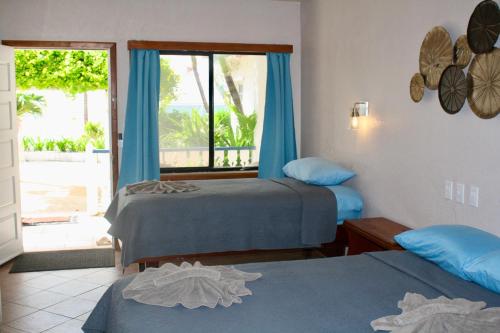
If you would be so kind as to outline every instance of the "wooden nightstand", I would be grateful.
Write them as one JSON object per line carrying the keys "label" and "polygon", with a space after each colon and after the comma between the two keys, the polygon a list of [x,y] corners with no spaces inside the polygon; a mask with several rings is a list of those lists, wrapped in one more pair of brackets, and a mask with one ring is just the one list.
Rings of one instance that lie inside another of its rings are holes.
{"label": "wooden nightstand", "polygon": [[344,223],[344,227],[347,232],[348,240],[348,255],[356,255],[365,252],[392,250],[403,250],[393,239],[395,235],[411,229],[393,221],[380,217],[376,218],[366,218],[358,220],[346,220]]}

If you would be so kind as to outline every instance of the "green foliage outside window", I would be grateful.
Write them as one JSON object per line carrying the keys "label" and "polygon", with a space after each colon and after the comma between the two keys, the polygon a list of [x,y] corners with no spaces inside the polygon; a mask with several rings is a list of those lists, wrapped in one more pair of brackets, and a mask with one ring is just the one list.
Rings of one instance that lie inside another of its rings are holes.
{"label": "green foliage outside window", "polygon": [[[189,112],[174,109],[167,111],[170,102],[175,100],[180,77],[172,71],[167,58],[161,58],[161,84],[159,120],[160,148],[179,148],[208,147],[209,133],[209,116],[204,108],[194,108]],[[224,97],[224,108],[215,110],[214,115],[214,147],[251,147],[255,145],[254,135],[257,123],[257,115],[255,111],[247,115],[242,111],[241,99],[234,86],[234,82],[231,76],[231,66],[236,66],[227,62],[224,56],[217,57],[226,80],[227,89],[221,86],[216,87]],[[224,166],[228,166],[227,156],[228,152],[224,151]],[[200,91],[202,99],[206,92]],[[193,74],[196,75],[193,65]]]}
{"label": "green foliage outside window", "polygon": [[61,90],[72,96],[90,91],[108,89],[108,56],[106,51],[60,50],[23,50],[16,53],[15,57],[16,73],[16,85],[19,90],[36,89],[42,90],[49,89]]}
{"label": "green foliage outside window", "polygon": [[17,105],[17,114],[20,118],[26,114],[29,114],[38,116],[42,115],[43,109],[46,105],[45,97],[32,93],[16,93]]}
{"label": "green foliage outside window", "polygon": [[85,124],[84,132],[86,133],[81,137],[81,140],[86,141],[85,146],[87,143],[91,143],[94,148],[99,149],[104,149],[105,144],[104,139],[104,130],[103,126],[99,123],[91,122],[90,121]]}
{"label": "green foliage outside window", "polygon": [[45,97],[24,91],[30,89],[45,90],[50,89],[62,91],[71,97],[80,94],[84,94],[84,108],[85,134],[77,139],[63,138],[58,140],[50,139],[43,140],[39,138],[35,139],[27,137],[23,138],[23,146],[26,151],[42,151],[81,152],[85,151],[87,143],[91,143],[95,149],[104,149],[105,144],[104,137],[104,130],[100,124],[88,122],[87,98],[86,93],[91,91],[108,89],[108,55],[106,51],[88,50],[20,50],[15,53],[16,75],[17,98],[17,114],[21,117],[26,114],[41,115],[46,104]]}
{"label": "green foliage outside window", "polygon": [[[208,114],[198,109],[192,109],[189,113],[181,111],[175,110],[168,112],[164,109],[159,112],[159,119],[160,133],[165,133],[160,138],[160,148],[167,148],[207,147],[209,135],[208,132]],[[249,115],[245,115],[226,108],[215,112],[214,118],[214,142],[216,147],[243,147],[254,146],[254,133],[257,122],[257,114],[253,113]],[[238,126],[234,127],[231,122],[231,112],[236,115],[238,122]]]}
{"label": "green foliage outside window", "polygon": [[23,151],[48,151],[71,152],[85,152],[88,144],[90,143],[94,149],[105,149],[104,130],[101,124],[92,122],[88,122],[85,126],[84,134],[78,138],[43,139],[38,137],[34,138],[28,136],[22,137]]}
{"label": "green foliage outside window", "polygon": [[176,98],[177,88],[178,84],[180,80],[180,76],[173,71],[170,66],[169,59],[162,57],[160,59],[160,68],[161,72],[160,81],[160,110],[165,109],[169,106],[172,101]]}

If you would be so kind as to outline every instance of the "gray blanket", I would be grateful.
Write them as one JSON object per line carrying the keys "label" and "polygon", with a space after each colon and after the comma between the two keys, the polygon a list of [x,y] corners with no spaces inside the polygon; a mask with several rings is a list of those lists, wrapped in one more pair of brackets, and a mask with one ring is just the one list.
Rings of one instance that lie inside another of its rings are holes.
{"label": "gray blanket", "polygon": [[191,181],[191,185],[201,188],[197,191],[171,194],[136,194],[126,196],[123,188],[114,198],[105,216],[111,224],[109,233],[122,241],[122,264],[127,265],[142,258],[186,254],[247,250],[254,249],[280,249],[312,246],[335,240],[337,212],[337,203],[334,194],[329,190],[319,186],[312,186],[296,180],[286,178],[278,180],[250,179]]}

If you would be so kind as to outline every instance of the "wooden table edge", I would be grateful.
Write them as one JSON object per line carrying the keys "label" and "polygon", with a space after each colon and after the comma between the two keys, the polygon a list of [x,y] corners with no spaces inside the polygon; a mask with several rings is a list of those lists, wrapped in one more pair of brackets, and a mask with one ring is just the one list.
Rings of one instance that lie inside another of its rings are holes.
{"label": "wooden table edge", "polygon": [[[344,223],[347,232],[355,232],[357,233],[366,239],[384,248],[392,250],[404,250],[394,239],[393,237],[400,233],[410,230],[412,229],[408,227],[394,221],[390,220],[386,218],[378,217],[380,218],[368,218],[353,220],[345,220]],[[377,219],[383,219],[388,222],[402,226],[401,232],[395,233],[391,239],[392,243],[389,243],[369,232],[359,227],[359,222],[365,220],[366,224],[368,219],[373,219],[374,221]]]}

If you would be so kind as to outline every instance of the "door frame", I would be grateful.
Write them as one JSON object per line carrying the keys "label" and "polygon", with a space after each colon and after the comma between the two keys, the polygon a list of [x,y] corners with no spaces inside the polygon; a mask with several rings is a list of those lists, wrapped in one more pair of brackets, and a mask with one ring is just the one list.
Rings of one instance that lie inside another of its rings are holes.
{"label": "door frame", "polygon": [[110,99],[111,103],[110,107],[111,117],[111,154],[112,176],[112,195],[116,192],[117,187],[119,170],[118,161],[118,142],[117,99],[117,51],[115,42],[100,42],[78,41],[45,41],[23,40],[3,40],[2,45],[11,46],[15,48],[30,49],[58,49],[81,50],[105,50],[109,52],[109,83]]}

